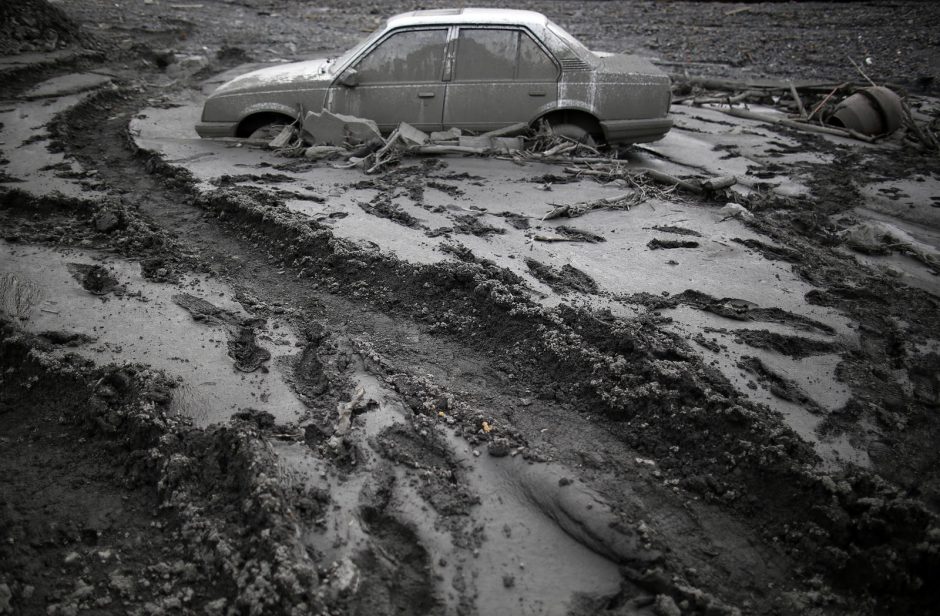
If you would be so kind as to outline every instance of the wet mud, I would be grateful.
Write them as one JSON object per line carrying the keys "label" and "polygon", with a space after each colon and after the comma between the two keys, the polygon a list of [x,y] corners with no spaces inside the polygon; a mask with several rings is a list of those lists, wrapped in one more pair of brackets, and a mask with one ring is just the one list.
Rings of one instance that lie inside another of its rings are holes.
{"label": "wet mud", "polygon": [[[582,192],[624,190],[550,168],[458,159],[405,162],[368,179],[227,144],[190,159],[142,147],[133,116],[197,99],[202,78],[232,62],[291,53],[282,38],[298,26],[292,21],[268,41],[247,34],[250,52],[229,51],[199,77],[171,71],[169,55],[131,52],[143,72],[64,104],[30,148],[59,150],[71,169],[47,169],[64,192],[38,192],[38,182],[3,184],[0,215],[12,267],[3,273],[2,407],[5,493],[15,495],[2,520],[19,539],[2,547],[19,567],[0,567],[0,590],[28,612],[85,610],[263,613],[822,614],[930,613],[938,587],[937,498],[938,318],[937,293],[911,286],[907,260],[892,274],[857,260],[843,239],[851,207],[874,176],[936,175],[917,157],[855,152],[839,142],[744,123],[717,164],[790,191],[710,195],[694,202],[665,195],[630,208],[587,211],[574,228],[541,219],[557,203],[578,203]],[[86,325],[131,301],[160,308],[140,337],[170,321],[187,333],[173,349],[153,343],[145,366],[129,332],[120,351],[112,326],[88,331]],[[652,146],[657,164],[682,166],[689,152],[713,152],[708,133],[736,126],[706,109],[683,110],[675,138]],[[322,17],[300,20],[340,47],[376,18],[326,5]],[[185,30],[200,44],[216,44],[204,20],[233,8],[210,1],[184,24],[146,35],[161,44]],[[848,444],[870,457],[871,466],[821,461],[814,439]],[[214,184],[199,162],[215,157],[275,168],[278,174],[231,172]],[[229,389],[248,378],[239,403],[200,416],[198,392]],[[511,212],[502,200],[518,187],[551,196]],[[746,225],[718,214],[726,198],[738,198],[754,216]],[[57,460],[53,494],[35,493],[43,460]],[[40,247],[56,289],[23,264]],[[781,407],[756,401],[737,375],[765,386]],[[590,42],[631,43],[606,25],[590,34]],[[721,19],[744,22],[775,9],[757,5]],[[62,565],[58,583],[43,578],[37,563]],[[808,434],[793,427],[798,411],[815,419]],[[58,323],[76,305],[89,323]],[[107,513],[94,500],[125,503],[123,514]],[[635,33],[649,47],[674,48],[651,34]],[[744,39],[734,35],[714,48],[722,55]],[[697,12],[677,2],[660,9],[689,16]],[[91,487],[84,497],[73,488],[77,471]],[[174,365],[196,367],[182,380],[172,375]],[[74,515],[49,505],[57,499],[74,504]],[[629,10],[649,15],[657,5],[639,4]]]}

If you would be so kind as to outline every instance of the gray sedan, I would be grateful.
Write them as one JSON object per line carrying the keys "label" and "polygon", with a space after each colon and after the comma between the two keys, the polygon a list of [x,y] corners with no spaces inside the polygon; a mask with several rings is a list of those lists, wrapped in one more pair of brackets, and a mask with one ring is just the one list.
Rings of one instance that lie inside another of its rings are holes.
{"label": "gray sedan", "polygon": [[292,63],[254,71],[236,78],[219,87],[205,102],[202,120],[195,128],[201,137],[250,137],[266,127],[292,122],[305,112],[325,110],[374,120],[384,133],[405,122],[427,132],[454,127],[473,132],[484,132],[523,122],[536,127],[543,119],[557,133],[575,139],[627,143],[656,141],[665,135],[673,124],[667,116],[671,98],[669,77],[645,60],[631,55],[594,53],[540,13],[501,9],[454,9],[418,11],[391,17],[385,25],[339,58]]}

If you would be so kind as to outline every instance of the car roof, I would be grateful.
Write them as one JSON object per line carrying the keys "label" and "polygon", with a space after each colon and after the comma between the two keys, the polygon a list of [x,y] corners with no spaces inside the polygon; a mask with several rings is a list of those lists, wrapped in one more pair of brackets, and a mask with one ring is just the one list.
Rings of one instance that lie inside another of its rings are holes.
{"label": "car roof", "polygon": [[406,26],[445,24],[497,24],[530,25],[545,25],[549,20],[539,12],[511,9],[471,8],[461,8],[459,9],[420,10],[396,15],[388,19],[386,28],[389,29]]}

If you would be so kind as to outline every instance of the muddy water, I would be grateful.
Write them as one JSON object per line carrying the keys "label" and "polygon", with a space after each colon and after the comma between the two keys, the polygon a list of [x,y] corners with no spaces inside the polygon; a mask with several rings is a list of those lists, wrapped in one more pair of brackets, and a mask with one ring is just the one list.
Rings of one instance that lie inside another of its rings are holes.
{"label": "muddy water", "polygon": [[[232,291],[217,282],[203,278],[188,278],[179,286],[152,283],[142,278],[138,264],[91,252],[71,251],[67,253],[31,246],[20,246],[0,241],[0,273],[12,273],[19,279],[28,280],[40,290],[43,300],[30,311],[27,319],[19,322],[30,332],[62,330],[84,334],[92,338],[92,342],[68,349],[102,363],[144,363],[178,378],[180,385],[174,396],[173,407],[177,412],[192,417],[197,425],[227,422],[233,412],[249,407],[270,412],[281,422],[296,421],[304,407],[275,371],[246,373],[237,371],[227,349],[228,336],[224,326],[196,323],[187,312],[173,302],[172,297],[181,292],[196,295],[237,314],[244,314],[232,298]],[[95,296],[84,289],[68,270],[68,263],[100,265],[110,270],[124,288],[124,295]],[[272,367],[277,357],[292,352],[295,339],[285,327],[280,327],[259,341],[272,353]]]}

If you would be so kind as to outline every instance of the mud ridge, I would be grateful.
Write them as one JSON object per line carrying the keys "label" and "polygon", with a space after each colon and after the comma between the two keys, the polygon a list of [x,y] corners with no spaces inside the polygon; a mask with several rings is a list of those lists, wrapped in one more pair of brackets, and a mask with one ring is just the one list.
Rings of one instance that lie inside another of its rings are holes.
{"label": "mud ridge", "polygon": [[815,355],[834,353],[840,352],[839,346],[832,342],[776,333],[765,330],[750,330],[742,329],[734,332],[736,342],[743,343],[756,348],[770,350],[795,359],[800,359]]}
{"label": "mud ridge", "polygon": [[[4,225],[3,239],[12,242],[33,242],[61,246],[71,246],[105,250],[139,260],[145,277],[157,282],[176,282],[185,261],[170,234],[143,219],[137,208],[118,198],[110,197],[99,200],[72,198],[57,194],[37,196],[15,188],[7,189],[0,187],[0,219]],[[36,213],[46,214],[41,222],[32,221]]]}

